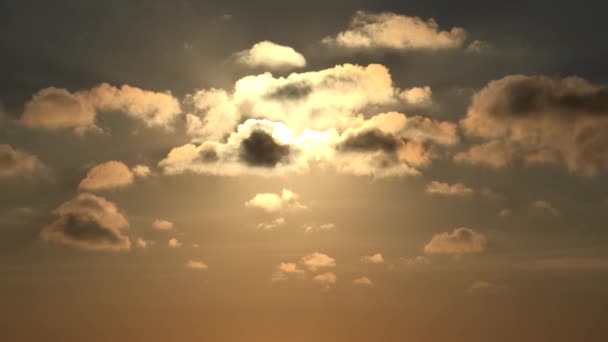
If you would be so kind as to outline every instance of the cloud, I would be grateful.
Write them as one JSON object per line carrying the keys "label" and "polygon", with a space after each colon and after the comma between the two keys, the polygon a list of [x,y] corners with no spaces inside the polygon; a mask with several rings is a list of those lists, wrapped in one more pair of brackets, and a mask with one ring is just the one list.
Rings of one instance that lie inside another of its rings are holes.
{"label": "cloud", "polygon": [[340,173],[378,177],[417,175],[418,169],[429,165],[432,160],[438,157],[437,147],[452,146],[459,141],[457,125],[420,116],[408,117],[401,113],[391,112],[370,116],[361,113],[377,111],[377,108],[399,104],[398,89],[393,87],[391,77],[385,66],[373,64],[366,67],[346,64],[319,71],[296,73],[277,78],[268,73],[244,77],[236,82],[234,91],[230,93],[221,89],[200,90],[186,97],[190,112],[186,115],[188,135],[192,138],[190,143],[172,149],[159,166],[167,174],[179,174],[185,172],[231,176],[250,174],[268,177],[309,172],[312,165],[332,169]]}
{"label": "cloud", "polygon": [[48,167],[45,166],[40,159],[36,156],[7,144],[0,144],[0,179],[2,178],[26,176],[31,176],[38,173],[44,173],[48,171]]}
{"label": "cloud", "polygon": [[267,212],[277,212],[285,210],[299,210],[308,208],[298,202],[299,195],[284,188],[281,194],[267,193],[256,194],[254,197],[245,203],[245,206],[251,208],[255,208],[263,210]]}
{"label": "cloud", "polygon": [[263,41],[253,45],[250,49],[239,52],[235,54],[236,61],[241,64],[254,68],[266,68],[274,70],[282,70],[296,68],[301,68],[306,66],[306,61],[303,55],[290,47],[281,45],[268,41]]}
{"label": "cloud", "polygon": [[310,271],[314,272],[322,268],[332,268],[336,266],[335,259],[327,255],[322,253],[315,252],[304,256],[300,259],[300,263],[306,267]]}
{"label": "cloud", "polygon": [[475,94],[465,117],[460,124],[467,136],[485,140],[454,158],[458,161],[487,165],[498,168],[517,162],[522,162],[527,165],[542,164],[562,164],[571,172],[586,176],[595,176],[601,172],[608,170],[608,87],[593,84],[579,77],[555,78],[544,76],[511,75],[491,82]]}
{"label": "cloud", "polygon": [[148,247],[148,246],[154,244],[154,241],[146,240],[142,238],[138,238],[135,240],[135,244],[137,248],[144,249]]}
{"label": "cloud", "polygon": [[176,238],[171,238],[168,242],[168,246],[172,248],[177,248],[182,246],[184,244],[181,242]]}
{"label": "cloud", "polygon": [[359,277],[361,278],[357,278],[354,280],[354,284],[370,287],[372,287],[375,285],[372,280],[371,280],[367,277]]}
{"label": "cloud", "polygon": [[492,45],[487,42],[479,40],[474,40],[465,48],[465,52],[471,54],[482,54],[487,53],[493,51],[493,49]]}
{"label": "cloud", "polygon": [[504,285],[500,285],[485,281],[481,280],[473,282],[466,292],[473,294],[502,294],[510,291],[510,288]]}
{"label": "cloud", "polygon": [[442,182],[436,181],[431,181],[427,186],[425,190],[429,193],[434,194],[446,196],[465,196],[472,195],[475,191],[475,190],[461,183],[450,184]]}
{"label": "cloud", "polygon": [[477,233],[470,229],[461,227],[453,230],[453,232],[449,233],[448,232],[434,235],[429,243],[424,248],[424,252],[427,254],[447,254],[458,255],[474,253],[479,253],[485,250],[487,239],[483,234]]}
{"label": "cloud", "polygon": [[426,257],[422,256],[417,256],[413,258],[400,258],[400,262],[401,261],[403,265],[410,266],[422,265],[426,265],[430,264],[430,259]]}
{"label": "cloud", "polygon": [[89,171],[86,176],[79,184],[78,188],[82,190],[93,191],[108,190],[125,187],[132,184],[134,180],[134,176],[129,167],[120,161],[110,161],[93,166]]}
{"label": "cloud", "polygon": [[506,208],[504,209],[503,209],[499,212],[499,216],[502,217],[506,217],[511,215],[512,213],[512,211],[510,209]]}
{"label": "cloud", "polygon": [[316,276],[313,278],[313,282],[317,283],[321,285],[322,285],[325,290],[329,290],[337,281],[337,276],[332,272],[326,272]]}
{"label": "cloud", "polygon": [[299,268],[296,263],[286,262],[281,262],[277,267],[277,271],[273,274],[271,279],[273,282],[284,281],[288,280],[290,276],[294,276],[301,277],[305,274],[305,270]]}
{"label": "cloud", "polygon": [[278,227],[284,225],[286,221],[284,218],[280,217],[273,220],[265,222],[260,223],[257,225],[257,229],[260,230],[264,230],[266,231],[273,230]]}
{"label": "cloud", "polygon": [[19,120],[20,124],[27,127],[51,130],[64,129],[69,129],[78,134],[83,134],[89,131],[101,131],[96,122],[98,112],[121,112],[130,117],[143,121],[146,125],[151,127],[155,126],[169,128],[174,119],[181,113],[179,102],[169,92],[161,93],[148,91],[126,85],[119,88],[103,83],[89,90],[83,90],[72,93],[65,89],[53,87],[45,88],[36,93],[25,105],[24,111]]}
{"label": "cloud", "polygon": [[392,13],[380,13],[376,14],[363,11],[357,11],[351,21],[348,30],[339,33],[334,37],[328,36],[321,41],[328,45],[350,49],[365,50],[434,50],[453,49],[461,47],[467,35],[464,29],[455,27],[448,31],[442,31],[434,19],[423,20],[422,18]]}
{"label": "cloud", "polygon": [[208,268],[207,264],[201,261],[193,260],[188,260],[190,261],[186,262],[185,267],[191,269],[195,270],[206,271]]}
{"label": "cloud", "polygon": [[541,209],[545,210],[555,216],[557,216],[561,213],[549,202],[544,200],[538,200],[534,202],[533,201],[532,206],[535,208]]}
{"label": "cloud", "polygon": [[88,193],[81,193],[74,198],[64,203],[53,212],[58,219],[41,230],[40,237],[46,240],[62,243],[83,249],[94,250],[128,250],[132,246],[129,237],[124,234],[124,230],[130,225],[124,215],[120,212],[115,204],[101,197]]}
{"label": "cloud", "polygon": [[367,256],[363,256],[360,260],[361,260],[361,262],[369,264],[379,264],[384,263],[384,259],[382,255],[383,254],[378,253],[371,255]]}
{"label": "cloud", "polygon": [[304,224],[302,227],[305,233],[319,232],[324,231],[334,230],[336,227],[336,225],[332,223],[327,223],[318,225],[310,224]]}
{"label": "cloud", "polygon": [[172,230],[174,227],[174,223],[170,221],[161,219],[157,219],[152,222],[152,223],[151,227],[156,230],[165,231]]}
{"label": "cloud", "polygon": [[142,178],[145,178],[151,175],[151,170],[147,165],[143,165],[142,164],[134,166],[131,170],[132,172],[136,177]]}
{"label": "cloud", "polygon": [[428,107],[433,105],[432,94],[432,89],[428,86],[423,87],[415,87],[406,89],[399,93],[399,98],[405,103],[412,106],[423,107]]}

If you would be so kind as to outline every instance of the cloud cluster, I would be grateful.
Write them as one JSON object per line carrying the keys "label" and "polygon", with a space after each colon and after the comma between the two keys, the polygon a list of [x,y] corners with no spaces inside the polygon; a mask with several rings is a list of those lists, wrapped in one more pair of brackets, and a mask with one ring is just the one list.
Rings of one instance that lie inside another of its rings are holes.
{"label": "cloud cluster", "polygon": [[89,171],[86,176],[79,184],[78,188],[82,190],[91,191],[107,190],[125,187],[132,184],[134,180],[134,175],[127,165],[120,161],[110,161],[93,166]]}
{"label": "cloud cluster", "polygon": [[[267,176],[308,172],[313,163],[342,173],[380,177],[419,174],[418,168],[426,166],[437,156],[437,146],[452,146],[459,141],[457,125],[419,116],[409,116],[395,112],[383,113],[372,116],[361,114],[381,107],[399,103],[398,89],[393,87],[390,75],[384,66],[373,64],[366,67],[347,64],[319,71],[291,74],[287,77],[274,78],[270,73],[245,77],[237,81],[234,92],[230,93],[220,89],[202,90],[188,96],[186,101],[192,108],[187,116],[187,130],[192,139],[191,143],[175,148],[158,165],[168,174],[177,174],[188,171],[207,174],[230,175],[253,174]],[[413,94],[412,101],[423,101]]]}
{"label": "cloud cluster", "polygon": [[564,164],[569,171],[586,176],[594,176],[608,169],[608,87],[593,84],[579,77],[553,78],[545,76],[512,75],[492,82],[475,94],[466,116],[460,123],[465,133],[470,137],[483,138],[482,142],[455,156],[456,161],[478,165],[486,165],[498,168],[520,161],[528,165],[535,164]]}
{"label": "cloud cluster", "polygon": [[[290,279],[290,277],[304,278],[307,272],[316,272],[322,269],[324,269],[336,267],[335,259],[325,254],[316,252],[303,256],[298,263],[290,262],[283,262],[278,265],[276,271],[272,274],[271,281],[276,282],[285,281]],[[327,272],[320,274],[318,274],[312,278],[312,281],[321,285],[322,285],[325,290],[328,290],[336,283],[337,279],[336,275],[332,272]]]}
{"label": "cloud cluster", "polygon": [[179,101],[168,92],[162,93],[144,90],[126,84],[119,88],[103,83],[91,89],[72,92],[61,88],[51,87],[40,90],[26,103],[24,111],[19,120],[20,124],[27,127],[51,130],[62,129],[69,129],[78,134],[83,134],[88,131],[101,131],[96,122],[98,112],[121,112],[128,116],[142,121],[148,126],[169,128],[173,121],[181,112]]}
{"label": "cloud cluster", "polygon": [[123,233],[129,226],[128,221],[113,202],[89,193],[81,193],[74,198],[64,203],[53,212],[59,219],[42,229],[40,236],[45,240],[58,242],[84,249],[95,250],[121,250],[130,249],[131,243],[130,238]]}
{"label": "cloud cluster", "polygon": [[454,231],[434,235],[429,243],[425,244],[424,251],[427,254],[437,254],[460,255],[474,253],[479,253],[485,250],[487,239],[483,234],[477,233],[470,229],[461,227],[453,230]]}
{"label": "cloud cluster", "polygon": [[309,270],[314,272],[321,268],[331,268],[336,266],[335,259],[325,254],[316,252],[304,256],[301,258],[300,263],[305,266]]}
{"label": "cloud cluster", "polygon": [[299,210],[307,208],[298,201],[299,195],[287,189],[284,189],[280,194],[268,193],[263,193],[255,195],[254,197],[245,203],[245,206],[251,208],[255,208],[263,210],[267,212],[278,212],[284,210]]}
{"label": "cloud cluster", "polygon": [[360,50],[369,49],[394,50],[433,50],[452,49],[461,47],[467,37],[467,33],[463,28],[455,27],[448,31],[442,30],[434,19],[425,20],[418,17],[389,13],[371,13],[363,11],[357,11],[351,21],[349,28],[333,37],[331,36],[324,38],[322,42],[331,46]]}
{"label": "cloud cluster", "polygon": [[327,223],[318,225],[312,224],[304,224],[302,227],[305,233],[319,232],[326,231],[334,230],[336,227],[336,225],[332,223]]}
{"label": "cloud cluster", "polygon": [[273,230],[285,224],[286,220],[282,217],[280,217],[269,221],[260,223],[256,226],[258,230],[262,230],[266,231]]}
{"label": "cloud cluster", "polygon": [[436,181],[432,181],[427,185],[425,189],[428,193],[440,195],[445,196],[465,196],[472,195],[475,191],[475,190],[461,183],[450,184],[442,182]]}
{"label": "cloud cluster", "polygon": [[44,172],[49,169],[40,161],[40,159],[36,156],[7,144],[0,144],[0,178],[4,178],[22,176],[30,176],[40,172]]}
{"label": "cloud cluster", "polygon": [[300,68],[306,66],[306,61],[303,55],[290,47],[277,44],[270,41],[263,41],[253,45],[250,49],[241,51],[235,54],[236,61],[241,64],[254,68],[266,68],[274,70],[284,70],[294,68]]}

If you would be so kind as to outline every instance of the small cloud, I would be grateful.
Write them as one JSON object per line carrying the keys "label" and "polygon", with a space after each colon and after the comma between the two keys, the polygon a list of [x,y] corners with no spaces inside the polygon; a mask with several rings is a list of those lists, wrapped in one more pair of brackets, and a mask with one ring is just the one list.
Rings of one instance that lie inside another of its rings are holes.
{"label": "small cloud", "polygon": [[31,176],[38,173],[46,173],[48,169],[40,160],[37,156],[16,148],[7,144],[0,144],[0,178]]}
{"label": "small cloud", "polygon": [[208,268],[207,264],[201,261],[193,260],[188,260],[190,261],[186,262],[185,267],[191,269],[204,271],[208,269]]}
{"label": "small cloud", "polygon": [[492,45],[487,42],[479,40],[474,40],[465,48],[465,52],[471,54],[480,54],[487,53],[493,51],[493,49]]}
{"label": "small cloud", "polygon": [[405,257],[400,258],[400,262],[401,261],[403,265],[410,266],[422,265],[426,265],[430,264],[430,259],[426,257],[422,256],[417,256],[413,258],[403,258]]}
{"label": "small cloud", "polygon": [[427,254],[444,254],[459,255],[484,252],[487,241],[486,237],[482,234],[476,233],[470,229],[461,227],[453,230],[453,232],[449,233],[448,232],[434,235],[429,243],[424,248],[424,252]]}
{"label": "small cloud", "polygon": [[155,244],[155,241],[151,240],[146,240],[142,238],[137,238],[135,241],[136,248],[137,247],[141,249],[144,249],[151,246]]}
{"label": "small cloud", "polygon": [[371,280],[367,277],[359,277],[361,278],[356,278],[354,281],[355,284],[369,287],[373,287],[375,285],[372,280]]}
{"label": "small cloud", "polygon": [[322,253],[315,252],[305,256],[301,258],[300,263],[302,264],[311,271],[315,271],[321,268],[332,268],[336,266],[335,259],[327,255]]}
{"label": "small cloud", "polygon": [[465,196],[472,195],[475,191],[471,188],[467,186],[462,183],[449,184],[444,182],[432,181],[427,185],[426,190],[427,193],[435,194],[445,196]]}
{"label": "small cloud", "polygon": [[302,228],[303,229],[305,233],[319,232],[324,231],[334,230],[336,227],[336,225],[332,223],[326,223],[324,224],[319,225],[307,224],[303,225]]}
{"label": "small cloud", "polygon": [[428,85],[423,87],[415,87],[403,90],[398,96],[405,104],[418,107],[429,107],[433,105],[432,96],[432,90]]}
{"label": "small cloud", "polygon": [[168,242],[168,246],[172,248],[177,248],[182,246],[183,244],[183,243],[179,241],[179,240],[175,238],[171,238]]}
{"label": "small cloud", "polygon": [[560,215],[560,213],[550,202],[543,200],[540,200],[533,202],[532,206],[535,208],[542,209],[547,211],[553,215],[556,216]]}
{"label": "small cloud", "polygon": [[263,41],[253,45],[250,49],[241,51],[235,54],[236,61],[241,64],[253,68],[258,68],[262,67],[274,70],[298,68],[306,66],[306,61],[303,55],[290,47],[281,45],[268,41]]}
{"label": "small cloud", "polygon": [[286,221],[284,218],[280,217],[273,220],[265,222],[260,223],[257,225],[257,229],[266,231],[273,230],[280,226],[284,225]]}
{"label": "small cloud", "polygon": [[80,183],[78,188],[82,190],[93,191],[108,190],[125,187],[132,184],[134,180],[134,176],[130,169],[122,161],[111,161],[103,163],[94,166],[89,170],[85,178]]}
{"label": "small cloud", "polygon": [[316,276],[313,278],[313,282],[317,283],[321,285],[322,285],[324,290],[330,290],[333,285],[337,282],[337,278],[334,272],[326,272]]}
{"label": "small cloud", "polygon": [[479,280],[472,283],[470,287],[465,291],[472,294],[500,294],[505,293],[510,291],[510,288],[506,286],[496,284],[481,280]]}
{"label": "small cloud", "polygon": [[492,189],[488,187],[482,187],[480,191],[480,194],[484,197],[493,200],[498,200],[503,199],[503,196]]}
{"label": "small cloud", "polygon": [[361,260],[361,262],[369,264],[379,264],[384,263],[384,259],[382,255],[383,254],[378,253],[371,255],[367,256],[363,256],[360,260]]}
{"label": "small cloud", "polygon": [[156,219],[156,220],[152,222],[152,228],[156,230],[165,231],[172,230],[174,227],[174,223],[170,221],[161,219]]}
{"label": "small cloud", "polygon": [[510,209],[506,208],[504,209],[503,209],[499,212],[499,216],[502,217],[506,217],[511,215],[512,213],[512,211]]}
{"label": "small cloud", "polygon": [[284,281],[288,280],[290,275],[294,275],[300,277],[304,276],[305,270],[299,268],[296,263],[286,262],[281,262],[277,267],[277,271],[273,274],[271,279],[273,282]]}
{"label": "small cloud", "polygon": [[299,195],[287,189],[283,189],[282,194],[266,193],[256,194],[253,198],[245,203],[245,207],[261,209],[267,212],[277,212],[283,210],[297,210],[306,209],[308,208],[298,202]]}
{"label": "small cloud", "polygon": [[145,178],[151,175],[151,170],[147,165],[143,165],[139,164],[141,165],[137,165],[132,168],[132,171],[134,175],[140,178]]}

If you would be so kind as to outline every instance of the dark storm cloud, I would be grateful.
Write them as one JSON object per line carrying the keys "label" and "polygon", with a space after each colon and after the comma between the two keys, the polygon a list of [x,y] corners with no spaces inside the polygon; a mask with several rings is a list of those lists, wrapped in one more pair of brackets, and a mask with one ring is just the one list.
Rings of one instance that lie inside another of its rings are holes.
{"label": "dark storm cloud", "polygon": [[244,139],[241,143],[239,156],[242,161],[251,166],[272,167],[276,166],[281,161],[288,157],[291,148],[287,145],[278,144],[271,135],[264,131],[260,130],[254,130],[248,138]]}
{"label": "dark storm cloud", "polygon": [[337,149],[346,152],[367,152],[380,150],[389,153],[394,153],[400,145],[399,140],[392,135],[384,133],[377,129],[372,129],[347,138],[337,146]]}
{"label": "dark storm cloud", "polygon": [[275,89],[267,95],[267,98],[275,100],[291,100],[291,101],[303,99],[307,97],[311,94],[313,90],[312,86],[309,82],[305,81],[296,82],[290,83]]}

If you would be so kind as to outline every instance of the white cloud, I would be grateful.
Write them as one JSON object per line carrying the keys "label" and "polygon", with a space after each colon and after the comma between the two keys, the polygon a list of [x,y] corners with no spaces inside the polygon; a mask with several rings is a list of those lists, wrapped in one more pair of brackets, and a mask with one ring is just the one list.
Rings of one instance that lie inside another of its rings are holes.
{"label": "white cloud", "polygon": [[355,284],[369,287],[373,287],[375,285],[374,282],[367,277],[359,277],[361,278],[356,278],[354,281]]}
{"label": "white cloud", "polygon": [[428,86],[423,87],[415,87],[406,89],[399,93],[399,98],[405,103],[409,105],[421,107],[428,107],[433,105],[432,94],[432,89]]}
{"label": "white cloud", "polygon": [[107,190],[125,187],[133,183],[134,180],[134,176],[129,167],[120,161],[110,161],[93,166],[90,170],[89,170],[85,178],[79,184],[78,188],[83,190],[92,191]]}
{"label": "white cloud", "polygon": [[300,259],[300,263],[304,265],[307,269],[313,272],[317,271],[318,269],[325,268],[332,268],[336,266],[336,262],[335,259],[325,254],[316,252],[304,256]]}
{"label": "white cloud", "polygon": [[545,210],[555,216],[557,216],[561,213],[549,202],[544,200],[538,200],[534,202],[533,201],[532,206],[535,208]]}
{"label": "white cloud", "polygon": [[284,210],[297,210],[306,209],[307,207],[298,202],[299,195],[284,188],[281,194],[267,193],[256,194],[254,197],[245,203],[245,207],[261,209],[267,212],[278,212]]}
{"label": "white cloud", "polygon": [[475,191],[471,188],[461,183],[450,184],[442,182],[436,181],[431,181],[427,186],[425,190],[429,193],[434,194],[446,196],[465,196],[472,195]]}
{"label": "white cloud", "polygon": [[132,170],[131,170],[134,175],[141,178],[145,178],[151,175],[151,169],[146,165],[144,165],[140,164],[133,167]]}
{"label": "white cloud", "polygon": [[424,252],[427,254],[445,254],[460,255],[474,253],[479,253],[485,250],[487,239],[483,234],[477,233],[470,229],[461,227],[453,230],[453,232],[448,232],[434,235],[429,243],[424,248]]}
{"label": "white cloud", "polygon": [[461,47],[467,35],[464,29],[455,27],[448,31],[442,31],[434,19],[423,20],[422,18],[392,13],[380,13],[376,14],[358,10],[353,18],[347,30],[339,33],[334,37],[327,37],[323,39],[323,43],[334,46],[352,49],[367,50],[387,49],[392,50],[431,50],[452,49]]}
{"label": "white cloud", "polygon": [[253,45],[250,49],[239,52],[235,54],[236,60],[239,63],[254,68],[266,68],[276,70],[284,69],[300,68],[306,66],[306,61],[303,55],[290,47],[281,45],[268,41],[263,41]]}
{"label": "white cloud", "polygon": [[58,219],[42,229],[40,236],[46,240],[62,243],[83,249],[96,250],[121,250],[130,249],[131,243],[130,238],[123,233],[129,226],[129,222],[113,202],[89,193],[81,193],[74,198],[64,203],[53,212]]}
{"label": "white cloud", "polygon": [[181,242],[176,238],[171,238],[168,242],[168,246],[172,248],[177,248],[182,246],[184,244]]}
{"label": "white cloud", "polygon": [[49,170],[38,157],[25,151],[13,147],[13,146],[6,144],[0,144],[0,178],[31,176],[38,173],[45,173]]}
{"label": "white cloud", "polygon": [[158,230],[165,231],[172,230],[174,227],[174,223],[170,221],[161,219],[157,219],[152,222],[152,228]]}
{"label": "white cloud", "polygon": [[371,264],[379,264],[384,263],[384,259],[382,255],[383,254],[377,253],[372,255],[367,256],[363,256],[361,259],[361,262]]}
{"label": "white cloud", "polygon": [[194,260],[190,260],[186,262],[185,267],[191,269],[195,270],[206,271],[208,268],[207,264],[201,261]]}
{"label": "white cloud", "polygon": [[337,276],[332,272],[326,272],[316,276],[313,278],[313,282],[315,282],[321,285],[322,285],[325,290],[329,290],[337,281]]}

